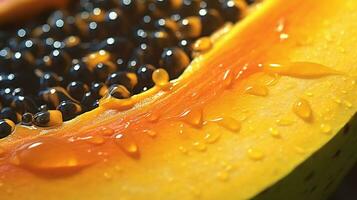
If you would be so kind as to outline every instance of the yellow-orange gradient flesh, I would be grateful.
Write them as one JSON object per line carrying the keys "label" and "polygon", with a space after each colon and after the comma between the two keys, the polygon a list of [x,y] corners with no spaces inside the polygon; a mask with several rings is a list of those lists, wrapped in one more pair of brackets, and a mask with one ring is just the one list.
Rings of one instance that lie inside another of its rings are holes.
{"label": "yellow-orange gradient flesh", "polygon": [[233,200],[250,198],[282,178],[332,138],[357,110],[356,76],[357,72],[357,37],[357,0],[319,0],[312,1],[298,0],[266,0],[257,11],[237,25],[226,35],[216,43],[211,51],[195,60],[182,76],[176,81],[158,86],[147,92],[126,100],[102,99],[100,107],[56,128],[42,129],[16,127],[15,133],[1,141],[0,176],[1,198],[6,199],[134,199],[220,199]]}

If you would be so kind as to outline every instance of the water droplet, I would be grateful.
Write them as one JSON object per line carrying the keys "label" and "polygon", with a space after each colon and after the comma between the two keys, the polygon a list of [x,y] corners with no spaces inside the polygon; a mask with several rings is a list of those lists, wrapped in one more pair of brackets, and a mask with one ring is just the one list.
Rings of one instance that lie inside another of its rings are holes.
{"label": "water droplet", "polygon": [[280,132],[275,128],[271,127],[270,129],[269,127],[269,131],[272,136],[276,138],[280,138],[281,136]]}
{"label": "water droplet", "polygon": [[160,68],[156,70],[155,70],[152,75],[152,78],[156,86],[163,87],[167,86],[169,82],[169,75],[165,69]]}
{"label": "water droplet", "polygon": [[334,97],[333,100],[334,101],[338,104],[341,104],[342,102],[342,100],[337,97]]}
{"label": "water droplet", "polygon": [[110,173],[106,172],[103,173],[104,178],[110,180],[108,179],[112,179],[112,175]]}
{"label": "water droplet", "polygon": [[156,113],[150,112],[152,113],[147,114],[147,118],[149,122],[157,122],[159,118],[159,115]]}
{"label": "water droplet", "polygon": [[92,144],[98,144],[96,145],[102,144],[106,141],[105,140],[102,136],[98,135],[92,135],[94,136],[90,136],[85,139],[85,141],[86,141]]}
{"label": "water droplet", "polygon": [[306,121],[311,121],[312,117],[312,110],[308,101],[304,99],[300,98],[293,104],[293,110],[296,115],[302,119]]}
{"label": "water droplet", "polygon": [[231,117],[223,117],[216,121],[219,125],[233,132],[239,132],[240,128],[241,128],[241,124],[240,121],[237,120]]}
{"label": "water droplet", "polygon": [[270,73],[277,73],[277,74],[289,76],[301,78],[317,78],[325,76],[334,75],[340,75],[341,73],[329,67],[320,64],[307,62],[290,62],[292,63],[280,64],[271,64],[265,65],[263,66],[263,70]]}
{"label": "water droplet", "polygon": [[151,137],[156,137],[157,136],[157,132],[153,130],[150,130],[146,129],[148,130],[143,130],[143,133]]}
{"label": "water droplet", "polygon": [[289,38],[289,35],[286,33],[281,33],[279,36],[279,37],[281,41],[285,40]]}
{"label": "water droplet", "polygon": [[204,138],[204,140],[207,142],[205,143],[211,144],[215,143],[219,140],[220,136],[220,133],[216,132],[209,132],[211,133],[207,133]]}
{"label": "water droplet", "polygon": [[225,88],[228,88],[232,85],[234,77],[233,78],[233,74],[231,70],[227,70],[224,74],[223,79],[223,84]]}
{"label": "water droplet", "polygon": [[270,80],[269,79],[266,83],[267,86],[273,86],[277,84],[281,76],[275,73],[273,74],[269,74]]}
{"label": "water droplet", "polygon": [[354,105],[350,102],[346,100],[345,99],[344,103],[347,108],[352,108],[353,106]]}
{"label": "water droplet", "polygon": [[103,135],[106,136],[112,136],[114,134],[114,130],[110,128],[101,128],[103,129],[99,132]]}
{"label": "water droplet", "polygon": [[217,178],[222,181],[228,181],[229,175],[230,174],[226,171],[221,171],[217,173]]}
{"label": "water droplet", "polygon": [[179,148],[178,148],[180,152],[186,155],[188,154],[188,150],[184,147],[183,146],[179,146]]}
{"label": "water droplet", "polygon": [[277,119],[276,121],[277,125],[282,126],[289,126],[293,124],[295,122],[290,119],[286,118],[280,118],[282,119]]}
{"label": "water droplet", "polygon": [[229,172],[233,170],[234,169],[233,165],[227,164],[224,168],[225,171]]}
{"label": "water droplet", "polygon": [[268,94],[268,88],[266,86],[262,85],[252,85],[247,87],[246,86],[245,91],[248,95],[249,94],[257,96],[267,96]]}
{"label": "water droplet", "polygon": [[330,125],[326,124],[321,124],[320,127],[321,132],[325,134],[327,134],[331,133],[332,129]]}
{"label": "water droplet", "polygon": [[297,153],[300,154],[305,154],[305,152],[306,152],[304,148],[297,146],[294,147],[294,148]]}
{"label": "water droplet", "polygon": [[116,144],[128,155],[133,158],[137,158],[136,159],[140,157],[140,154],[139,149],[137,145],[133,139],[130,136],[119,133],[114,136]]}
{"label": "water droplet", "polygon": [[76,148],[75,145],[60,139],[42,138],[42,139],[23,145],[16,149],[11,161],[14,164],[34,172],[38,172],[43,175],[43,174],[54,176],[67,174],[75,172],[90,164],[94,161],[92,157],[87,152],[78,150],[81,148]]}
{"label": "water droplet", "polygon": [[203,121],[203,113],[202,109],[194,109],[192,110],[188,110],[183,113],[180,117],[187,123],[197,128],[198,128],[202,127]]}
{"label": "water droplet", "polygon": [[313,95],[313,93],[311,92],[306,92],[306,94],[305,92],[306,96],[312,97]]}
{"label": "water droplet", "polygon": [[115,165],[114,170],[118,172],[122,172],[123,170],[123,168],[121,166],[117,165]]}
{"label": "water droplet", "polygon": [[257,160],[255,161],[262,160],[264,157],[264,155],[262,151],[252,148],[251,148],[249,149],[248,150],[248,154],[249,158],[253,159],[251,160]]}
{"label": "water droplet", "polygon": [[198,142],[195,142],[192,144],[195,150],[202,152],[206,150],[207,148],[205,144],[201,142],[197,141]]}
{"label": "water droplet", "polygon": [[179,134],[183,135],[185,131],[184,132],[185,125],[182,123],[180,123],[179,126]]}

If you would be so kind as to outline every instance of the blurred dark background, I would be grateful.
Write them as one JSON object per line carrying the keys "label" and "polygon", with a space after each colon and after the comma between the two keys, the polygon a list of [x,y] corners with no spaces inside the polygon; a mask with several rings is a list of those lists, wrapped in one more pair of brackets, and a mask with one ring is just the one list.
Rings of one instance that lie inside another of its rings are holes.
{"label": "blurred dark background", "polygon": [[344,179],[341,185],[340,185],[335,193],[329,200],[357,200],[357,165],[355,165],[355,166],[347,175]]}

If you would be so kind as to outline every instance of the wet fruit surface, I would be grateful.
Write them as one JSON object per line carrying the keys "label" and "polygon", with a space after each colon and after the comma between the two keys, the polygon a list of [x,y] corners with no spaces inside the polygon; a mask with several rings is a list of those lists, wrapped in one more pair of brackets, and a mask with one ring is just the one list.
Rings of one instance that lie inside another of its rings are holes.
{"label": "wet fruit surface", "polygon": [[[248,199],[283,177],[331,138],[355,111],[356,100],[352,78],[333,73],[299,70],[309,68],[313,62],[322,63],[325,69],[334,69],[342,72],[350,70],[351,61],[341,64],[332,59],[324,61],[321,57],[328,58],[326,51],[316,51],[315,47],[306,47],[316,57],[306,57],[295,52],[291,46],[305,42],[308,35],[316,46],[323,44],[330,45],[321,36],[322,30],[329,32],[337,27],[316,29],[322,18],[333,20],[330,8],[328,14],[316,12],[331,6],[341,11],[348,9],[335,1],[335,6],[310,2],[295,1],[277,3],[276,8],[265,14],[258,15],[258,24],[248,20],[232,30],[225,39],[217,42],[210,52],[197,58],[183,76],[169,84],[169,72],[152,63],[151,71],[155,87],[143,94],[125,99],[120,97],[127,93],[116,82],[111,86],[99,81],[86,83],[84,79],[79,82],[87,85],[82,105],[96,108],[98,96],[102,96],[98,109],[82,114],[71,121],[58,126],[40,128],[17,126],[14,134],[4,139],[1,165],[4,176],[0,177],[2,184],[1,190],[6,197],[11,195],[20,197],[34,191],[42,191],[41,195],[54,193],[69,197],[100,199],[105,193],[122,198],[146,199],[149,193],[153,199],[165,199],[174,191],[181,199]],[[69,98],[63,91],[69,84],[52,87],[54,95],[50,91],[41,96],[42,100],[51,99],[51,105],[43,106],[40,112],[51,111],[69,100],[58,100],[54,97]],[[96,63],[110,61],[117,65],[124,56],[120,54],[114,62],[106,52],[95,50],[83,60],[89,72],[97,67]],[[135,73],[139,84],[138,68],[149,68],[147,64],[133,65],[132,70],[125,71],[126,83],[128,87],[135,85],[135,78],[129,74]],[[154,48],[169,41],[164,38],[154,38],[149,34],[139,39]],[[290,36],[283,41],[275,29],[283,16],[286,21],[284,32]],[[283,71],[263,71],[267,63],[282,63]],[[306,15],[311,6],[316,9],[308,14],[308,21],[302,24],[299,15]],[[44,177],[45,172],[61,174],[56,180]],[[160,11],[156,17],[161,17],[165,12],[160,4],[151,7]],[[91,20],[100,22],[100,13],[98,9]],[[280,57],[306,62],[296,65]],[[307,121],[301,118],[310,112],[314,121]],[[76,187],[75,194],[67,192],[69,185]],[[206,5],[206,9],[218,9],[215,3]],[[305,103],[299,104],[300,98],[307,101],[310,109],[306,109]],[[138,52],[134,60],[147,59]],[[25,191],[17,193],[7,193],[8,189]],[[92,162],[85,159],[88,154],[97,161]],[[119,98],[108,98],[109,92]],[[156,28],[155,22],[146,26]],[[351,32],[345,32],[347,38],[352,36]],[[337,19],[352,17],[347,14]],[[156,183],[162,183],[158,191]],[[340,96],[331,96],[336,91]],[[172,9],[176,5],[165,5]],[[259,37],[253,33],[263,33]],[[62,148],[50,148],[58,145]],[[181,20],[175,15],[174,20]],[[326,110],[330,105],[332,110]]]}

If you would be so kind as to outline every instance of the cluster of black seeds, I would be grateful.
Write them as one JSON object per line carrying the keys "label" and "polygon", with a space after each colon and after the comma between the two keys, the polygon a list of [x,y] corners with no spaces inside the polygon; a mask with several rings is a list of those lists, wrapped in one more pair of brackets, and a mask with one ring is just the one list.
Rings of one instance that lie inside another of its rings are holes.
{"label": "cluster of black seeds", "polygon": [[184,70],[192,59],[192,43],[201,37],[208,36],[221,27],[226,22],[237,22],[242,16],[242,3],[248,5],[255,2],[251,0],[242,1],[238,0],[81,0],[73,2],[65,10],[57,10],[13,27],[5,26],[0,28],[0,98],[1,102],[0,119],[0,125],[5,123],[5,119],[26,125],[40,125],[42,120],[38,117],[48,116],[49,110],[58,110],[62,112],[63,120],[69,120],[84,112],[94,109],[98,106],[98,100],[109,91],[125,87],[125,92],[118,93],[112,92],[113,96],[117,98],[127,98],[134,94],[141,93],[154,85],[151,77],[154,70],[158,68],[163,68],[169,73],[170,79],[177,78]]}

